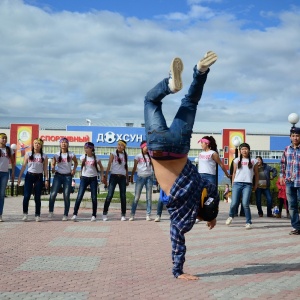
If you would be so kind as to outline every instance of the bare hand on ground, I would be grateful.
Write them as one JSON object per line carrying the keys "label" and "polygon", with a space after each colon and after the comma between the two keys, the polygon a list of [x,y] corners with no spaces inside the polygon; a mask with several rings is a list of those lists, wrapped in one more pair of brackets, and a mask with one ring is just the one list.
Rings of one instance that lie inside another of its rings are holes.
{"label": "bare hand on ground", "polygon": [[215,219],[209,222],[207,222],[207,228],[208,226],[210,230],[214,228],[217,222],[216,217]]}

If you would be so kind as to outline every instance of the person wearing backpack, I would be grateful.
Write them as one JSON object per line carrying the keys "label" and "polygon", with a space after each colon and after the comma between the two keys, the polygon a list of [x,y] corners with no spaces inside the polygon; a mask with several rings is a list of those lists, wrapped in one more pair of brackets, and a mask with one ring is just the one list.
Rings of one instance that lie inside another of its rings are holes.
{"label": "person wearing backpack", "polygon": [[[144,104],[145,126],[146,136],[149,153],[152,159],[155,175],[162,189],[168,197],[166,206],[170,215],[170,233],[172,248],[172,252],[173,268],[172,272],[175,278],[186,280],[197,280],[199,277],[183,272],[183,267],[185,260],[186,249],[185,242],[185,233],[191,230],[195,223],[196,218],[199,213],[200,202],[203,189],[207,188],[207,196],[212,199],[214,204],[219,205],[219,195],[216,186],[208,181],[202,178],[197,169],[188,158],[188,153],[190,149],[190,141],[198,104],[201,98],[204,85],[206,81],[209,68],[217,59],[217,55],[213,51],[208,51],[204,58],[200,60],[194,68],[192,83],[186,95],[183,99],[176,115],[170,127],[167,126],[166,121],[162,112],[162,101],[165,96],[178,92],[182,89],[182,84],[181,75],[183,68],[183,64],[180,58],[174,58],[171,63],[170,76],[162,80],[146,94]],[[207,225],[209,229],[215,228],[216,222],[216,218],[207,221]]]}

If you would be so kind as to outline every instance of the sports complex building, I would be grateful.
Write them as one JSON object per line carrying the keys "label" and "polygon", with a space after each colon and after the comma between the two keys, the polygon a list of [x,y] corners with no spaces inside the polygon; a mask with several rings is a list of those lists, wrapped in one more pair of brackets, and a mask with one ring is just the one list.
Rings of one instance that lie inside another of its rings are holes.
{"label": "sports complex building", "polygon": [[[127,147],[129,172],[132,170],[135,155],[141,152],[139,146],[141,141],[145,139],[145,130],[143,121],[127,121],[119,120],[115,121],[80,119],[68,119],[12,117],[0,117],[0,132],[6,133],[8,137],[8,144],[17,144],[16,156],[17,166],[16,177],[21,167],[25,152],[31,151],[32,140],[37,137],[43,138],[44,142],[43,150],[48,156],[50,161],[54,154],[59,151],[59,139],[66,136],[69,140],[69,150],[75,153],[78,159],[84,152],[84,143],[88,141],[95,143],[95,150],[102,162],[104,168],[106,168],[110,153],[115,151],[118,139],[122,139],[127,141]],[[284,147],[290,144],[289,134],[291,126],[288,122],[284,123],[274,123],[264,124],[223,122],[225,123],[207,122],[195,122],[194,131],[191,142],[191,149],[189,153],[189,159],[196,164],[198,155],[201,150],[198,140],[206,135],[214,137],[217,143],[220,156],[226,168],[229,170],[231,162],[235,154],[234,140],[238,139],[241,142],[247,142],[251,147],[251,156],[261,155],[266,163],[279,163]],[[224,176],[223,172],[219,167],[218,178],[219,184],[225,184],[229,180]],[[79,162],[75,178],[76,182],[79,183],[80,169],[80,164]]]}

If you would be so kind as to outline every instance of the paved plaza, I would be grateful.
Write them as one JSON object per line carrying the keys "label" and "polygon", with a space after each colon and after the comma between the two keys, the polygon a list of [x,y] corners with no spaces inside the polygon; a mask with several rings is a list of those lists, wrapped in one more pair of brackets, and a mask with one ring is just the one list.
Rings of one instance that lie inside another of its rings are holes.
{"label": "paved plaza", "polygon": [[[100,208],[97,222],[90,222],[91,209],[83,208],[78,211],[79,222],[61,221],[63,208],[56,207],[53,221],[47,218],[48,210],[46,206],[42,208],[42,222],[38,223],[34,221],[34,207],[30,206],[28,222],[22,222],[22,197],[6,197],[3,218],[5,222],[0,223],[1,250],[0,257],[0,299],[74,299],[78,300],[97,299],[222,299],[300,299],[300,236],[292,236],[288,234],[291,229],[289,219],[257,218],[256,208],[252,207],[253,222],[254,230],[244,230],[245,218],[236,217],[230,227],[224,225],[228,214],[229,204],[221,202],[217,227],[209,232],[203,222],[196,225],[186,236],[187,252],[184,271],[200,276],[198,281],[188,282],[172,278],[171,245],[169,237],[169,226],[168,215],[165,209],[160,223],[145,221],[145,210],[138,210],[134,222],[120,222],[120,204],[112,205],[108,215],[109,221],[103,222]],[[127,217],[131,213],[128,206]],[[73,211],[71,207],[70,218]]]}

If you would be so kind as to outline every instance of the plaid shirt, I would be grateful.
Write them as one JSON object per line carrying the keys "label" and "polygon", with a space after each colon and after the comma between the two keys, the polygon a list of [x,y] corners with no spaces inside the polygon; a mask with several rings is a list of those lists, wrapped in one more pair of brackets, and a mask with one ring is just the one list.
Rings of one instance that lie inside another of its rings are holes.
{"label": "plaid shirt", "polygon": [[291,145],[287,146],[284,151],[281,160],[281,164],[280,177],[284,177],[287,181],[294,181],[294,187],[300,187],[300,145],[298,145],[295,149],[292,143]]}
{"label": "plaid shirt", "polygon": [[188,160],[187,163],[181,173],[176,180],[171,189],[167,206],[170,216],[171,223],[170,226],[170,232],[172,247],[173,274],[176,278],[183,273],[183,265],[185,261],[185,256],[186,250],[184,234],[191,230],[195,223],[200,203],[201,194],[204,187],[207,187],[208,196],[216,199],[219,201],[218,191],[215,185],[204,179],[202,179],[195,166]]}

